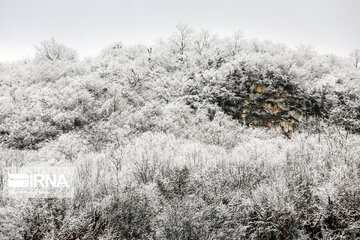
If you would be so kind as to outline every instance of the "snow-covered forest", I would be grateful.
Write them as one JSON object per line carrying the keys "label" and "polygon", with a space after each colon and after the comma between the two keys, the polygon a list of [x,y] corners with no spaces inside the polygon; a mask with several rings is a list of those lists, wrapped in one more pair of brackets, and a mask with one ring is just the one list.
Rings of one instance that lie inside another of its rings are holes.
{"label": "snow-covered forest", "polygon": [[78,176],[74,197],[69,199],[9,199],[4,191],[0,198],[0,239],[227,239],[360,239],[360,50],[355,50],[346,57],[318,54],[309,44],[291,48],[283,44],[248,38],[239,31],[225,38],[204,30],[195,30],[187,25],[179,24],[171,36],[152,45],[125,45],[119,42],[106,47],[96,57],[80,58],[76,50],[50,39],[38,44],[34,58],[11,63],[0,63],[0,167],[25,166],[34,163],[69,163],[76,167]]}

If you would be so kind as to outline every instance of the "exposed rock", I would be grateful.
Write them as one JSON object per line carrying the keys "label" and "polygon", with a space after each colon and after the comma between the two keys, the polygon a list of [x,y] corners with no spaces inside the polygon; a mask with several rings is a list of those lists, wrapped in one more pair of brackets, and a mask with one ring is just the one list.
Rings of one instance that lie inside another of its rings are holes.
{"label": "exposed rock", "polygon": [[265,88],[262,86],[257,86],[256,88],[256,92],[260,93],[264,93],[265,92]]}
{"label": "exposed rock", "polygon": [[243,82],[240,89],[233,89],[235,95],[226,99],[218,97],[217,101],[226,113],[241,121],[244,124],[252,128],[261,127],[274,128],[288,137],[291,138],[298,127],[299,123],[303,121],[306,117],[313,116],[327,116],[326,111],[316,99],[308,96],[291,82],[284,79],[271,79],[271,81],[263,82],[260,84]]}

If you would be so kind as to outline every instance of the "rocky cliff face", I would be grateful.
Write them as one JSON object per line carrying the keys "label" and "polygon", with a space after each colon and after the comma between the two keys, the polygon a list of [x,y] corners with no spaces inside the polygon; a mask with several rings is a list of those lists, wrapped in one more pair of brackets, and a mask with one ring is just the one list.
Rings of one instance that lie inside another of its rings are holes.
{"label": "rocky cliff face", "polygon": [[242,88],[242,92],[236,92],[234,96],[228,99],[218,99],[218,103],[226,113],[232,116],[251,128],[261,127],[274,128],[288,137],[291,138],[293,134],[297,129],[300,122],[310,116],[314,116],[327,117],[327,114],[321,103],[318,102],[315,98],[311,97],[303,92],[295,85],[287,81],[249,81],[248,83],[244,83],[245,88]]}

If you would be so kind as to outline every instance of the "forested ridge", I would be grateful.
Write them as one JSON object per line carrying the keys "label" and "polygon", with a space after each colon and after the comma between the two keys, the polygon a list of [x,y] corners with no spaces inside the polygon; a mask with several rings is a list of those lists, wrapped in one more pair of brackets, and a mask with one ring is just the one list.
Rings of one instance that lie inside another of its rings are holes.
{"label": "forested ridge", "polygon": [[196,31],[186,25],[178,25],[171,36],[150,46],[140,45],[127,46],[119,42],[105,48],[95,57],[80,59],[76,51],[52,39],[40,43],[33,58],[11,63],[0,63],[0,167],[25,166],[34,163],[72,163],[79,173],[74,199],[33,199],[20,201],[7,198],[4,191],[0,199],[0,239],[315,239],[354,239],[360,237],[360,65],[360,50],[355,50],[347,57],[319,54],[310,46],[306,45],[290,48],[282,44],[248,38],[239,32],[229,37],[220,37],[207,31]]}

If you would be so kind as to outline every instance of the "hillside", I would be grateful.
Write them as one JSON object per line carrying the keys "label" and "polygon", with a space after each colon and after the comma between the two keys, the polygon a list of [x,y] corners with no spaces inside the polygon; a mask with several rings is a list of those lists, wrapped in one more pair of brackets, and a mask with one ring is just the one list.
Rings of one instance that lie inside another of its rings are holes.
{"label": "hillside", "polygon": [[0,167],[25,166],[34,163],[71,163],[80,172],[74,199],[34,199],[17,201],[7,198],[3,191],[0,200],[0,239],[167,239],[315,239],[354,239],[360,237],[359,185],[360,181],[360,71],[350,58],[318,54],[309,46],[300,46],[296,49],[267,41],[249,40],[239,33],[227,38],[221,38],[206,31],[197,32],[184,25],[179,25],[173,35],[151,46],[140,45],[128,46],[118,43],[108,46],[97,57],[80,59],[76,51],[51,39],[40,44],[34,58],[12,63],[0,63]]}

